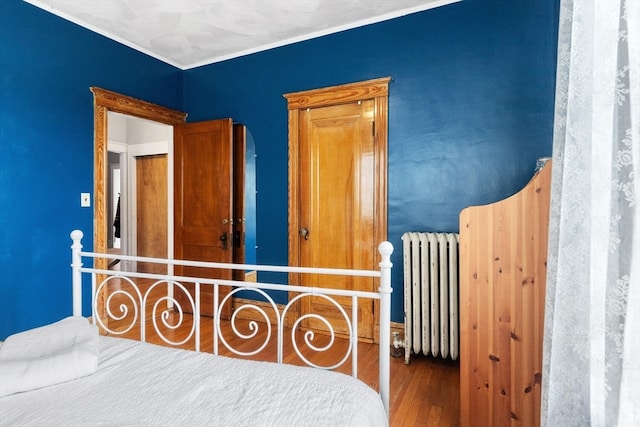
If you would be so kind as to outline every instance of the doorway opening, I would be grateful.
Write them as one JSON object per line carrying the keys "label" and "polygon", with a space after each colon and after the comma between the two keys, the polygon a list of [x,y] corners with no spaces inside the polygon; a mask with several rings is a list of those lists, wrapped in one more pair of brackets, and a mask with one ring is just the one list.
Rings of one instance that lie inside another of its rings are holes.
{"label": "doorway opening", "polygon": [[[103,253],[114,251],[129,255],[142,255],[162,258],[173,257],[175,248],[174,215],[174,153],[173,140],[177,127],[186,124],[186,113],[174,110],[96,87],[91,87],[94,99],[94,252]],[[257,257],[256,232],[256,153],[254,140],[250,132],[245,128],[246,154],[237,160],[243,163],[243,197],[245,209],[240,218],[245,231],[241,237],[245,242],[245,262],[255,262]],[[159,221],[154,215],[159,211],[158,206],[165,206],[166,213],[161,226],[147,230],[148,225]],[[118,196],[120,201],[119,244],[116,235],[116,219]],[[106,258],[95,259],[95,268],[104,269],[108,267]],[[164,229],[164,240],[159,244],[152,239],[157,238],[159,229]],[[157,247],[167,248],[164,254],[144,252]],[[106,295],[98,295],[99,306],[104,307],[101,301]],[[147,237],[141,242],[141,229]],[[145,247],[140,247],[143,242],[152,242]],[[95,313],[104,319],[104,313]],[[164,189],[157,190],[163,182]],[[141,202],[145,200],[141,212]],[[124,124],[116,125],[123,120]]]}
{"label": "doorway opening", "polygon": [[[172,126],[136,117],[108,111],[108,149],[107,210],[108,214],[107,227],[107,249],[109,253],[165,258],[173,255],[173,163],[172,159],[173,131]],[[109,264],[110,268],[118,266],[118,259]]]}

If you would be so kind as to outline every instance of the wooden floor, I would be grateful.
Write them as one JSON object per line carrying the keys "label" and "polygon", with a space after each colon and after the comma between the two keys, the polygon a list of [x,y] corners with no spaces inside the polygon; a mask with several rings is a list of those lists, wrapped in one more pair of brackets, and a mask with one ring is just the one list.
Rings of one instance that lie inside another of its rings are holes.
{"label": "wooden floor", "polygon": [[[391,427],[428,426],[459,426],[459,363],[418,355],[412,355],[410,364],[405,366],[404,357],[391,358],[391,375],[390,400],[391,412],[390,423]],[[378,345],[359,342],[358,349],[358,378],[378,390]],[[277,352],[273,329],[269,340],[267,324],[259,322],[255,338],[251,342],[266,343],[264,349],[255,354],[244,358],[275,361]],[[342,358],[348,346],[348,341],[339,339],[330,351],[314,355],[306,346],[300,346],[302,354],[310,358],[313,362],[324,366],[333,364]],[[231,347],[243,352],[252,352],[257,350],[259,346],[234,336],[228,322],[224,322],[221,326],[220,332]],[[205,318],[201,321],[200,332],[200,350],[209,352],[213,352],[213,321],[209,318]],[[162,327],[165,337],[176,342],[181,342],[193,326],[190,316],[185,315],[181,326],[176,329]],[[284,342],[284,363],[302,365],[302,361],[292,349],[291,337]],[[157,335],[147,330],[146,341],[166,345]],[[248,321],[240,321],[235,325],[244,333],[252,333]],[[135,327],[123,335],[128,338],[140,339],[140,329]],[[232,357],[238,357],[219,343],[219,354]],[[193,349],[195,345],[195,339],[191,339],[177,347]],[[177,314],[173,313],[165,319],[168,324],[175,324],[179,318]],[[352,363],[348,362],[336,370],[349,374]],[[317,335],[315,345],[320,345],[327,341],[325,336]],[[295,334],[299,343],[303,341],[303,332],[299,331]],[[113,321],[110,326],[117,329],[118,325]],[[292,332],[286,331],[285,336],[290,337]],[[157,318],[159,324],[163,323],[161,319]]]}

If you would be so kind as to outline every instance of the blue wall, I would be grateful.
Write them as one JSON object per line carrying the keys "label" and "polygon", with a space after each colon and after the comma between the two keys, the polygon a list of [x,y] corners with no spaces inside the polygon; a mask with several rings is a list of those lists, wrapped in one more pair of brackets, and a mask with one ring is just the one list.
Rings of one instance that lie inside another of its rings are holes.
{"label": "blue wall", "polygon": [[256,142],[258,261],[283,265],[287,260],[287,114],[284,93],[388,76],[394,78],[390,86],[389,159],[389,238],[395,246],[393,321],[402,321],[401,233],[410,230],[458,231],[458,214],[463,207],[501,199],[519,190],[532,175],[536,158],[551,155],[551,148],[558,0],[471,0],[389,21],[183,72],[81,28],[19,0],[1,0],[0,5],[0,302],[0,340],[9,334],[61,318],[71,312],[69,231],[79,226],[88,236],[84,247],[92,248],[92,209],[79,207],[80,192],[93,192],[93,122],[91,86],[97,86],[188,112],[190,121],[229,117],[248,126]]}
{"label": "blue wall", "polygon": [[230,117],[246,125],[254,136],[257,154],[257,227],[258,263],[287,264],[287,114],[285,93],[388,76],[392,77],[389,101],[389,159],[388,238],[396,248],[394,256],[392,319],[403,321],[401,235],[406,231],[458,231],[458,215],[464,207],[500,200],[518,191],[533,175],[537,158],[551,155],[558,1],[521,0],[512,2],[497,0],[465,0],[460,3],[192,70],[186,71],[184,105],[191,121]]}
{"label": "blue wall", "polygon": [[85,248],[92,249],[93,209],[80,207],[80,192],[93,192],[93,97],[88,87],[97,86],[176,108],[182,108],[182,72],[176,69],[54,16],[19,0],[1,0],[0,5],[0,302],[0,340],[11,333],[57,320],[71,313],[70,230],[80,228],[86,233]]}

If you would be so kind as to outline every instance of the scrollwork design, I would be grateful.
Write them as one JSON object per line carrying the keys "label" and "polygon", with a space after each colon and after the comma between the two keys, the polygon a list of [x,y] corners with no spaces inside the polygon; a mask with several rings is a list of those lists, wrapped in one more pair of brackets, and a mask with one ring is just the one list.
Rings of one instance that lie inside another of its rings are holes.
{"label": "scrollwork design", "polygon": [[[291,333],[291,338],[293,349],[303,362],[307,365],[316,368],[331,370],[341,366],[347,361],[351,353],[351,346],[347,346],[345,353],[341,360],[332,365],[323,366],[314,363],[302,353],[299,347],[298,340],[296,332],[303,322],[307,320],[314,319],[319,321],[324,325],[329,336],[329,340],[327,344],[319,346],[314,343],[316,333],[312,330],[305,331],[303,335],[304,339],[304,344],[310,349],[317,353],[324,352],[333,348],[336,342],[336,333],[334,323],[330,322],[327,318],[316,313],[306,313],[297,318],[293,326]],[[285,309],[283,317],[288,309],[298,300],[309,297],[322,298],[334,306],[344,319],[344,321],[347,326],[349,342],[353,336],[353,328],[351,322],[347,313],[341,305],[333,298],[327,295],[319,294],[304,293],[298,295],[290,300]]]}
{"label": "scrollwork design", "polygon": [[[108,333],[114,335],[123,335],[130,331],[136,324],[141,316],[139,313],[141,305],[142,297],[139,290],[136,285],[130,278],[118,276],[109,276],[104,279],[96,289],[94,293],[95,297],[93,303],[93,313],[99,313],[98,307],[99,301],[97,295],[108,295],[104,301],[105,310],[107,318],[107,323],[116,322],[117,329],[109,327],[100,316],[96,316],[96,321],[101,328]],[[111,281],[118,283],[118,288],[109,292],[105,292]],[[121,324],[126,318],[129,323]],[[136,292],[134,293],[125,289],[131,289]],[[130,310],[134,312],[130,316]]]}
{"label": "scrollwork design", "polygon": [[[255,350],[251,351],[242,351],[231,346],[225,338],[221,328],[220,317],[223,308],[226,303],[230,303],[233,296],[239,292],[244,291],[256,292],[267,300],[274,312],[277,325],[279,330],[280,318],[277,306],[269,294],[260,289],[244,287],[237,287],[230,292],[221,300],[216,317],[216,325],[219,339],[228,350],[235,354],[243,356],[251,356],[260,353],[268,344],[271,338],[272,332],[272,328],[271,321],[268,314],[263,308],[251,303],[247,303],[236,307],[231,317],[230,322],[231,329],[235,336],[247,340],[252,340],[258,335],[261,322],[265,324],[267,329],[264,340]],[[250,309],[262,317],[263,322],[253,320],[249,320],[247,325],[249,333],[242,332],[238,326],[239,314]]]}
{"label": "scrollwork design", "polygon": [[329,333],[330,339],[324,346],[318,346],[314,344],[315,334],[314,330],[309,330],[304,333],[304,337],[305,345],[316,352],[323,352],[328,350],[335,344],[335,331],[333,325],[324,317],[314,313],[310,313],[300,317],[294,322],[292,334],[292,339],[294,343],[294,348],[297,348],[295,334],[295,332],[303,321],[307,319],[314,318],[324,324]]}
{"label": "scrollwork design", "polygon": [[[154,300],[152,307],[151,317],[155,332],[164,342],[173,346],[179,346],[186,343],[193,337],[196,332],[196,321],[192,322],[191,327],[185,338],[179,341],[171,339],[164,331],[176,331],[186,323],[186,317],[185,315],[188,310],[183,307],[179,300],[167,293],[167,294]],[[194,314],[194,318],[199,318],[196,302],[189,291],[182,283],[175,281],[166,281],[162,280],[157,282],[150,286],[144,296],[145,304],[150,297],[151,293],[155,288],[166,284],[168,288],[172,286],[176,288],[184,294],[189,303],[187,307]],[[162,327],[158,326],[158,318],[162,323]]]}

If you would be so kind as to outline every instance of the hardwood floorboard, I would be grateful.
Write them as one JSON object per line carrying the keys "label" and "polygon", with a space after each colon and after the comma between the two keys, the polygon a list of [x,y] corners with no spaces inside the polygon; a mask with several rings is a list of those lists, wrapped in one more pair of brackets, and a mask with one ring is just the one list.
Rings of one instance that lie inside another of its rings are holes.
{"label": "hardwood floorboard", "polygon": [[[412,355],[410,364],[406,365],[403,357],[391,358],[390,369],[390,427],[429,426],[450,427],[459,426],[459,366],[457,362],[433,358],[422,355]],[[379,383],[378,372],[378,346],[374,344],[358,343],[358,378],[377,391]],[[242,358],[264,361],[277,361],[276,330],[272,327],[270,339],[267,340],[267,325],[259,322],[255,338],[261,343],[266,342],[265,348],[256,354]],[[325,366],[334,364],[343,357],[349,344],[346,340],[338,338],[332,350],[314,356],[311,362]],[[253,352],[258,348],[246,340],[233,337],[229,321],[222,321],[220,332],[234,349],[244,352]],[[213,334],[214,326],[211,318],[203,318],[200,327],[200,351],[213,352]],[[183,341],[193,325],[190,313],[182,316],[185,325],[174,329],[165,325],[161,329],[166,337],[174,341]],[[283,363],[303,365],[302,361],[293,349],[290,330],[286,330],[283,348]],[[152,315],[153,301],[157,300],[156,295],[163,295],[167,289],[158,288],[153,291],[147,302],[145,318],[151,319]],[[146,341],[156,344],[166,345],[150,327],[146,332]],[[134,327],[122,336],[129,339],[140,339],[140,327]],[[176,325],[180,317],[177,313],[172,312],[164,318],[168,325]],[[336,370],[351,375],[351,360],[350,355],[346,362]],[[321,346],[328,341],[327,335],[315,334],[314,345]],[[230,357],[239,357],[220,344],[218,354]],[[249,322],[241,319],[237,326],[245,333],[250,333]],[[110,327],[117,329],[127,324],[128,317],[120,321],[110,323]],[[195,338],[176,347],[190,349],[195,349]],[[306,357],[311,357],[312,351],[305,345],[300,345],[300,352]],[[304,343],[303,331],[296,331],[295,336],[299,343]],[[112,301],[114,309],[125,300],[116,298]],[[110,291],[120,289],[122,285],[115,283],[110,286]],[[156,313],[156,321],[161,324],[160,314]],[[131,307],[129,313],[134,312]]]}

